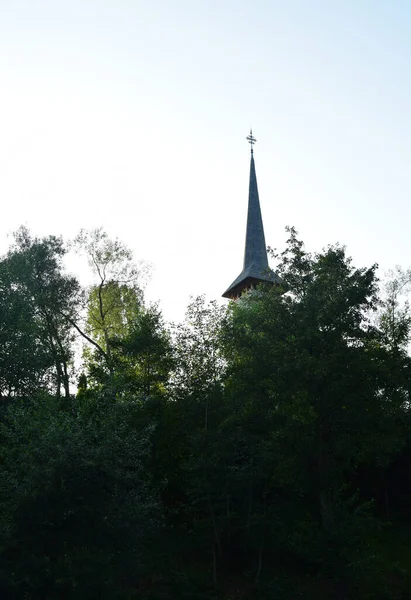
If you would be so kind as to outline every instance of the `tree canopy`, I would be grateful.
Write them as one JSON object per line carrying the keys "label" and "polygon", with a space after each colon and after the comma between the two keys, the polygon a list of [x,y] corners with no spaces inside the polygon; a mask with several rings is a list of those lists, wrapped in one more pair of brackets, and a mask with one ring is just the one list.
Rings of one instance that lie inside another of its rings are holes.
{"label": "tree canopy", "polygon": [[[166,323],[158,304],[150,305],[143,297],[147,267],[136,262],[127,247],[101,230],[82,231],[72,245],[53,235],[40,238],[21,227],[0,263],[0,556],[0,596],[7,598],[47,599],[76,598],[246,600],[277,598],[398,600],[408,597],[411,581],[408,505],[411,494],[410,361],[409,348],[411,317],[407,302],[410,273],[398,268],[380,283],[376,265],[357,268],[340,244],[310,253],[292,227],[283,253],[271,253],[281,284],[264,284],[229,305],[194,297],[181,324]],[[88,258],[94,279],[87,288],[64,268],[64,259],[74,247]]]}

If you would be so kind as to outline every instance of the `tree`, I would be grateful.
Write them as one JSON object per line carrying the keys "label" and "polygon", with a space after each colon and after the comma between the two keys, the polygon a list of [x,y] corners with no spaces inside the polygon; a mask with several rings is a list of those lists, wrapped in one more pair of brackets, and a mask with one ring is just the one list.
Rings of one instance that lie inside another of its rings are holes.
{"label": "tree", "polygon": [[[163,452],[163,467],[167,469],[164,474],[169,484],[164,492],[167,496],[170,508],[176,509],[176,500],[184,497],[183,504],[189,515],[190,525],[195,536],[196,552],[207,562],[212,564],[213,582],[217,585],[217,570],[222,551],[220,527],[217,518],[215,502],[221,504],[219,484],[224,485],[222,479],[226,473],[217,458],[218,448],[219,424],[225,414],[224,387],[225,362],[222,354],[221,333],[227,311],[225,306],[219,306],[215,301],[206,302],[204,296],[193,299],[187,309],[185,321],[174,329],[174,357],[175,365],[171,377],[169,397],[173,401],[166,407],[165,422],[168,426],[168,432],[159,427],[154,438],[154,452]],[[177,531],[182,522],[178,519]],[[181,548],[182,555],[187,549]]]}
{"label": "tree", "polygon": [[214,301],[206,303],[204,296],[198,296],[192,300],[186,311],[185,321],[174,329],[176,360],[176,367],[173,377],[175,394],[183,393],[185,395],[201,392],[208,393],[217,386],[221,385],[225,367],[225,363],[220,342],[221,330],[227,312],[225,306],[220,306]]}
{"label": "tree", "polygon": [[143,306],[133,289],[117,287],[113,284],[106,289],[102,296],[105,305],[107,291],[115,303],[115,308],[106,319],[104,332],[98,319],[99,311],[95,316],[96,294],[92,293],[90,299],[87,326],[87,331],[91,336],[91,321],[94,337],[104,349],[108,343],[110,351],[109,357],[102,358],[101,353],[86,348],[84,352],[89,383],[93,386],[110,389],[121,396],[132,393],[142,399],[163,393],[174,361],[170,334],[166,327],[161,313],[157,306]]}
{"label": "tree", "polygon": [[143,310],[143,304],[140,291],[126,285],[111,281],[101,286],[93,287],[89,290],[86,322],[84,328],[88,339],[93,341],[93,346],[85,348],[83,354],[90,381],[97,385],[111,381],[112,386],[122,367],[119,353],[115,350],[114,345],[126,337]]}
{"label": "tree", "polygon": [[141,309],[129,323],[126,331],[115,330],[111,339],[111,345],[118,359],[119,366],[126,389],[131,389],[147,399],[153,396],[158,396],[165,392],[171,370],[175,364],[171,338],[158,306],[152,305]]}
{"label": "tree", "polygon": [[343,569],[339,558],[349,552],[351,564],[357,565],[370,556],[364,550],[364,525],[373,523],[367,518],[356,520],[362,513],[350,506],[350,476],[360,465],[385,462],[404,442],[401,425],[409,398],[408,379],[409,359],[403,354],[395,354],[381,343],[381,332],[373,323],[372,317],[378,306],[376,267],[356,269],[341,246],[332,246],[315,255],[306,252],[294,229],[290,229],[287,249],[279,257],[278,272],[284,284],[278,288],[263,286],[233,306],[233,319],[227,333],[226,345],[230,376],[229,389],[235,407],[246,416],[241,425],[242,435],[253,446],[245,453],[258,463],[262,478],[253,485],[263,491],[266,507],[287,497],[280,521],[289,529],[283,539],[285,547],[296,549],[306,557],[325,556],[325,544],[336,544],[324,562],[330,569],[333,557],[336,571]]}
{"label": "tree", "polygon": [[390,271],[383,292],[382,305],[378,315],[379,319],[378,325],[380,326],[383,335],[384,341],[391,349],[402,350],[407,350],[411,328],[411,317],[408,296],[411,289],[411,269],[405,271],[398,266],[394,271]]}
{"label": "tree", "polygon": [[[409,273],[397,270],[382,292],[375,267],[356,268],[342,246],[332,245],[317,253],[309,253],[291,228],[285,252],[275,256],[281,285],[263,284],[226,307],[199,297],[190,302],[183,324],[167,327],[158,306],[144,303],[141,275],[124,245],[99,230],[81,234],[76,243],[89,258],[96,279],[86,295],[61,266],[66,249],[60,237],[34,238],[24,229],[0,264],[0,393],[21,396],[20,401],[0,404],[0,596],[20,598],[225,598],[338,598],[396,600],[409,590],[407,533],[411,446],[410,425],[411,360],[408,353],[411,321],[407,301]],[[77,395],[63,405],[55,401],[62,387],[67,395],[74,331],[88,343]]]}
{"label": "tree", "polygon": [[[14,234],[14,243],[3,260],[1,266],[2,322],[3,336],[9,338],[6,343],[9,347],[6,362],[14,379],[9,378],[4,384],[12,387],[18,393],[24,391],[25,387],[24,381],[31,378],[30,372],[43,373],[43,379],[48,374],[59,397],[62,386],[67,399],[70,395],[70,365],[73,355],[72,343],[73,339],[72,327],[70,320],[81,300],[81,289],[77,279],[64,273],[63,261],[66,251],[62,238],[51,236],[42,238],[32,237],[27,229],[21,228]],[[22,375],[23,361],[27,359],[27,376]]]}
{"label": "tree", "polygon": [[133,393],[146,398],[161,391],[167,379],[172,363],[171,341],[158,306],[148,306],[144,305],[143,286],[147,268],[144,264],[136,264],[129,249],[117,240],[112,240],[100,229],[89,232],[82,231],[76,239],[75,243],[78,250],[86,255],[97,281],[89,290],[86,322],[81,334],[94,346],[85,349],[84,354],[89,381],[92,385],[104,387],[119,395]]}
{"label": "tree", "polygon": [[[137,316],[143,305],[143,280],[148,268],[142,262],[138,265],[134,262],[131,251],[121,242],[117,239],[112,240],[101,228],[88,232],[83,229],[74,241],[74,246],[78,252],[86,256],[96,281],[89,289],[87,315],[86,324],[81,326],[77,322],[76,327],[78,331],[94,348],[97,352],[97,364],[104,362],[104,366],[112,379],[114,372],[114,362],[111,341],[115,336],[124,334],[133,319]],[[96,358],[96,355],[85,352],[89,362]]]}
{"label": "tree", "polygon": [[151,426],[141,425],[140,408],[136,403],[105,403],[90,396],[87,402],[73,402],[69,411],[56,408],[54,397],[44,396],[30,401],[10,405],[0,424],[0,453],[2,465],[2,476],[0,482],[0,581],[6,597],[57,600],[61,598],[140,598],[139,587],[152,570],[151,557],[156,554],[151,544],[161,527],[161,515],[156,494],[146,467],[150,449]]}
{"label": "tree", "polygon": [[13,282],[13,278],[9,272],[9,263],[3,259],[0,263],[0,344],[1,348],[0,359],[0,395],[9,397],[16,396],[26,396],[42,387],[46,388],[48,384],[48,375],[53,366],[54,362],[42,337],[42,328],[36,316],[36,309],[34,304],[27,295],[21,294]]}

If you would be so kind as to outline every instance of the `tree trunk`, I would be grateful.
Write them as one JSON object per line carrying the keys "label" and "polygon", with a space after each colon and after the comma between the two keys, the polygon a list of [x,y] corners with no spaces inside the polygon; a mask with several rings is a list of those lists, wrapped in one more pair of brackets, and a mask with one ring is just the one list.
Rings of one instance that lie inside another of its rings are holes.
{"label": "tree trunk", "polygon": [[[52,351],[57,373],[57,396],[60,397],[61,393],[61,385],[63,385],[66,400],[70,398],[69,377],[67,367],[67,362],[65,356],[65,351],[56,325],[47,310],[44,310],[44,314],[46,322],[50,344]],[[58,348],[55,347],[57,343]]]}
{"label": "tree trunk", "polygon": [[329,471],[330,473],[329,460],[327,450],[327,445],[323,442],[319,455],[318,464],[319,486],[319,499],[321,519],[323,529],[327,532],[331,532],[334,527],[334,509],[332,495],[329,486]]}
{"label": "tree trunk", "polygon": [[259,551],[258,564],[257,570],[255,578],[255,584],[258,585],[261,573],[262,567],[263,552],[264,546],[265,535],[263,534],[261,541],[260,547]]}
{"label": "tree trunk", "polygon": [[56,340],[58,344],[60,351],[60,358],[62,370],[61,376],[65,394],[65,398],[68,400],[70,397],[70,393],[69,378],[67,366],[67,361],[65,357],[65,353],[60,337],[56,330],[55,332]]}
{"label": "tree trunk", "polygon": [[215,546],[214,542],[212,546],[213,554],[213,571],[212,569],[213,577],[213,581],[214,587],[217,587],[217,566],[216,553]]}

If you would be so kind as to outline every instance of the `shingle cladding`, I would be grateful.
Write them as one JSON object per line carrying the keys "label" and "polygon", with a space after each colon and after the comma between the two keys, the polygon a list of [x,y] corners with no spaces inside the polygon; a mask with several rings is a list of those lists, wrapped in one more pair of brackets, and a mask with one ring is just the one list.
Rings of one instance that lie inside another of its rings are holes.
{"label": "shingle cladding", "polygon": [[269,269],[263,224],[260,205],[253,152],[251,155],[248,210],[246,236],[243,269],[240,274],[223,294],[223,297],[230,298],[237,298],[245,289],[260,282],[280,283],[280,278],[273,271]]}

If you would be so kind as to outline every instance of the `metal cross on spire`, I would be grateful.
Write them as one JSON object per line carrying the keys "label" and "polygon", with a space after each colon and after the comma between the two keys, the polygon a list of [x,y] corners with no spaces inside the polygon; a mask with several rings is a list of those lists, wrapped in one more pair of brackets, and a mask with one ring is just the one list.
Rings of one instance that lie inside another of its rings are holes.
{"label": "metal cross on spire", "polygon": [[257,141],[255,137],[254,137],[252,133],[252,129],[250,129],[250,133],[248,137],[246,138],[249,143],[250,143],[251,147],[251,154],[253,154],[253,146],[256,142]]}

